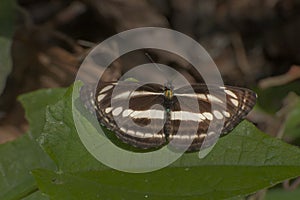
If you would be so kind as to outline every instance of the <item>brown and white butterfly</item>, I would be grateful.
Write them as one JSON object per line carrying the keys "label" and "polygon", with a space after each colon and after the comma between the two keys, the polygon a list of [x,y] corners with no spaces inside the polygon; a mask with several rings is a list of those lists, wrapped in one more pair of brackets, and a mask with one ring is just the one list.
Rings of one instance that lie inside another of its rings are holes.
{"label": "brown and white butterfly", "polygon": [[[257,96],[254,92],[248,89],[244,88],[230,86],[220,87],[214,86],[212,94],[205,84],[194,84],[176,89],[173,89],[171,85],[165,86],[158,84],[144,84],[140,82],[123,81],[113,82],[99,83],[95,90],[90,85],[86,85],[81,89],[80,96],[86,107],[92,112],[96,112],[97,117],[99,122],[107,128],[113,131],[119,139],[128,144],[142,149],[157,148],[161,147],[169,143],[172,139],[181,140],[192,139],[191,144],[186,151],[194,151],[199,150],[204,140],[209,133],[207,133],[210,123],[215,118],[225,121],[221,131],[221,136],[225,135],[241,122],[252,109],[255,105]],[[193,100],[196,100],[198,109],[191,105]],[[178,134],[178,127],[185,134]],[[213,111],[211,106],[212,102],[215,106]],[[132,126],[132,121],[138,126]],[[128,105],[126,106],[125,101],[128,101]],[[185,125],[180,127],[181,122]],[[192,94],[189,88],[193,89]],[[226,103],[222,101],[225,99]]]}

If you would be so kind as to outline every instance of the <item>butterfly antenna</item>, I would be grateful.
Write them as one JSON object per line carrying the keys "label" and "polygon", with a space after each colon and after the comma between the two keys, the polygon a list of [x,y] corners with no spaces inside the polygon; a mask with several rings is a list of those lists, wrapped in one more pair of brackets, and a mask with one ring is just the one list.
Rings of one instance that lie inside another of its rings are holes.
{"label": "butterfly antenna", "polygon": [[[156,64],[152,58],[149,53],[145,53],[145,54],[147,57],[155,66],[161,73],[165,75],[165,77],[169,77],[170,76],[167,76],[164,70]],[[171,80],[168,78],[167,79],[167,85],[166,83],[167,86],[172,85],[172,80]]]}
{"label": "butterfly antenna", "polygon": [[145,54],[148,58],[155,66],[157,69],[163,73],[163,70],[156,64],[152,58],[149,53],[145,53]]}

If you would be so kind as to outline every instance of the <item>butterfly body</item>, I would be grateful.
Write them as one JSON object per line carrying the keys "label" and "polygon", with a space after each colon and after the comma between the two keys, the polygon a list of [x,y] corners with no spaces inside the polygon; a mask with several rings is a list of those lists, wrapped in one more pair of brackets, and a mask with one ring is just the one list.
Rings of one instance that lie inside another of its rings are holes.
{"label": "butterfly body", "polygon": [[[256,95],[253,91],[243,88],[229,86],[221,87],[213,87],[210,91],[205,84],[195,84],[175,89],[169,84],[164,86],[159,84],[145,84],[138,82],[120,81],[118,82],[109,82],[99,84],[95,91],[84,86],[81,91],[81,98],[91,110],[95,109],[98,121],[109,129],[116,133],[116,136],[124,142],[136,147],[144,149],[154,148],[158,148],[165,145],[174,139],[179,144],[185,145],[187,140],[191,143],[187,150],[192,151],[199,150],[204,140],[208,135],[214,133],[207,133],[210,124],[214,119],[223,120],[225,125],[221,128],[221,136],[226,134],[231,130],[248,114],[255,104],[256,99]],[[215,106],[212,111],[212,102]]]}

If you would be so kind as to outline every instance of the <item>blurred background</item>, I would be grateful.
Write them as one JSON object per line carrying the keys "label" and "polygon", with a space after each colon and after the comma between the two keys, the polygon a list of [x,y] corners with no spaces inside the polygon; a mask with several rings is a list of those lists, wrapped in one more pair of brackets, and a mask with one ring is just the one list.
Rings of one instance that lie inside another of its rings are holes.
{"label": "blurred background", "polygon": [[[1,17],[0,46],[1,87],[0,108],[0,144],[12,140],[24,133],[28,128],[23,109],[17,99],[18,95],[42,88],[66,87],[73,83],[78,68],[85,57],[92,48],[100,42],[119,32],[138,27],[153,26],[170,28],[188,35],[204,46],[217,65],[226,84],[254,89],[259,95],[258,103],[254,111],[249,115],[249,119],[265,132],[276,137],[284,138],[287,142],[299,145],[299,135],[297,130],[300,126],[297,118],[300,114],[294,113],[297,109],[300,91],[300,69],[298,65],[300,61],[300,0],[188,0],[184,1],[174,0],[104,0],[100,1],[84,0],[23,0],[15,1],[3,0],[0,4]],[[114,62],[104,78],[106,80],[116,80],[131,67],[144,63],[149,63],[149,59],[142,53],[136,53],[121,58]],[[195,76],[189,65],[173,55],[157,51],[150,53],[154,60],[174,67],[192,82],[201,82],[201,77]]]}

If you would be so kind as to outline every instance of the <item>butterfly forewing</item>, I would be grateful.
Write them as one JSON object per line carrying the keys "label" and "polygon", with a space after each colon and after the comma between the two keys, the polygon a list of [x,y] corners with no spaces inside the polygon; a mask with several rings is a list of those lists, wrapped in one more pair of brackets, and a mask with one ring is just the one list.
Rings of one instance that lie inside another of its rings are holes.
{"label": "butterfly forewing", "polygon": [[117,136],[123,141],[137,147],[148,148],[158,147],[166,143],[166,139],[163,134],[163,127],[165,120],[165,111],[162,106],[158,107],[157,105],[162,105],[164,101],[163,90],[163,86],[156,84],[150,84],[142,85],[138,82],[127,82],[125,81],[118,85],[113,82],[104,84],[97,88],[96,95],[97,99],[96,100],[97,113],[99,121],[109,129],[115,132]]}
{"label": "butterfly forewing", "polygon": [[[91,110],[95,110],[100,123],[116,133],[117,136],[124,142],[137,147],[146,149],[148,148],[159,147],[173,140],[177,140],[176,144],[184,145],[192,139],[192,143],[187,151],[199,150],[206,136],[212,133],[207,133],[211,121],[215,118],[224,120],[224,124],[221,136],[232,130],[248,114],[255,104],[256,100],[256,95],[253,91],[243,88],[229,86],[221,87],[213,86],[209,91],[205,84],[195,84],[175,89],[156,84],[145,84],[138,82],[120,81],[99,84],[93,95],[91,91],[93,87],[84,87],[81,92],[81,99],[86,102],[85,105]],[[165,91],[172,91],[170,95]],[[214,110],[212,110],[212,103],[214,103]],[[90,99],[87,103],[87,99]]]}

